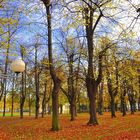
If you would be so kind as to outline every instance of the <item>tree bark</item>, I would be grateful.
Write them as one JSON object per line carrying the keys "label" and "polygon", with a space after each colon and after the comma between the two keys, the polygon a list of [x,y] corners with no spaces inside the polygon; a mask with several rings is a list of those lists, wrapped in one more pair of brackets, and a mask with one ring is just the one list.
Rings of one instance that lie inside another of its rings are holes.
{"label": "tree bark", "polygon": [[46,97],[47,85],[47,83],[45,83],[44,86],[45,88],[43,96],[42,105],[42,119],[44,117],[46,105],[47,102],[45,101],[47,100]]}
{"label": "tree bark", "polygon": [[24,92],[24,74],[22,72],[22,81],[21,88],[20,101],[20,117],[22,120],[23,116],[23,111],[25,99]]}
{"label": "tree bark", "polygon": [[[22,73],[21,86],[20,100],[20,117],[22,120],[23,116],[23,112],[24,106],[26,95],[26,68],[27,68],[25,64],[25,71]],[[22,60],[24,60],[24,47],[22,46],[20,46],[20,51]]]}
{"label": "tree bark", "polygon": [[[8,23],[8,39],[7,46],[8,44],[6,52],[5,66],[4,74],[5,74],[6,76],[8,67],[9,59],[9,53],[10,47],[11,37],[10,26]],[[4,85],[3,90],[5,91],[2,91],[2,95],[4,92],[4,99],[3,112],[3,118],[5,115],[6,103],[7,89],[7,80],[5,77],[3,81],[4,82],[3,87]],[[1,97],[2,99],[2,96]]]}
{"label": "tree bark", "polygon": [[134,95],[132,94],[130,95],[129,96],[129,100],[130,106],[131,114],[134,114],[134,98],[133,100],[134,96],[133,98]]}
{"label": "tree bark", "polygon": [[123,114],[121,115],[124,116],[126,115],[126,107],[125,96],[123,95],[121,95],[121,110]]}
{"label": "tree bark", "polygon": [[51,17],[52,19],[51,14],[51,4],[50,0],[42,0],[42,1],[44,4],[46,8],[47,19],[48,25],[48,49],[49,63],[50,73],[53,80],[53,85],[54,83],[52,94],[52,131],[58,131],[60,129],[59,122],[59,111],[58,96],[61,85],[61,81],[57,75],[56,75],[53,62],[52,51],[52,36]]}
{"label": "tree bark", "polygon": [[[86,29],[87,34],[88,50],[88,72],[86,78],[86,84],[87,90],[89,101],[89,108],[90,118],[88,124],[91,125],[98,124],[96,113],[96,99],[97,89],[98,87],[94,78],[93,73],[93,35],[91,31],[93,30],[90,31],[88,27]],[[91,12],[93,15],[92,11]]]}
{"label": "tree bark", "polygon": [[138,99],[138,111],[140,111],[140,96]]}
{"label": "tree bark", "polygon": [[13,76],[13,80],[12,91],[12,98],[11,111],[11,117],[13,117],[14,107],[14,99],[15,93],[14,89],[15,83],[15,78]]}
{"label": "tree bark", "polygon": [[103,89],[104,83],[102,82],[99,87],[99,92],[98,105],[98,113],[99,115],[103,115]]}
{"label": "tree bark", "polygon": [[134,109],[133,102],[130,101],[130,106],[131,114],[134,114]]}
{"label": "tree bark", "polygon": [[134,93],[133,86],[131,85],[129,85],[128,90],[128,98],[130,105],[131,114],[134,114],[135,110],[135,104]]}
{"label": "tree bark", "polygon": [[110,94],[111,100],[110,104],[111,108],[111,117],[114,118],[116,117],[115,112],[115,103],[114,99],[115,101],[113,93],[110,93],[111,95]]}
{"label": "tree bark", "polygon": [[[4,82],[4,86],[3,90],[5,91],[1,91],[4,93],[4,99],[3,102],[4,100],[3,104],[4,102],[3,109],[3,118],[5,116],[6,102],[7,88],[7,82],[6,77],[3,82]],[[6,56],[5,65],[5,69],[4,73],[6,76],[7,72],[8,64],[9,58],[9,54],[10,44],[10,40],[8,40],[8,46]]]}
{"label": "tree bark", "polygon": [[76,107],[75,102],[71,101],[73,102],[70,102],[70,109],[71,119],[69,120],[74,121],[75,120],[76,114]]}
{"label": "tree bark", "polygon": [[[96,112],[96,96],[98,85],[97,87],[96,83],[92,83],[92,84],[87,81],[87,88],[88,92],[89,104],[89,112],[90,116],[89,120],[87,124],[90,125],[94,125],[98,124]],[[94,85],[94,88],[91,86]]]}
{"label": "tree bark", "polygon": [[75,96],[76,92],[75,94],[74,83],[74,74],[73,67],[74,57],[74,53],[73,52],[68,56],[69,68],[69,75],[67,85],[68,83],[68,95],[69,99],[70,107],[71,121],[74,121],[76,116],[75,110],[76,102],[76,94]]}
{"label": "tree bark", "polygon": [[2,98],[4,93],[4,83],[2,79],[1,80],[1,89],[0,100],[0,102]]}
{"label": "tree bark", "polygon": [[37,53],[38,53],[37,49],[38,45],[36,43],[35,48],[35,93],[36,97],[35,106],[35,118],[38,119],[39,113],[39,74],[38,63],[37,65],[38,61],[37,63],[38,59]]}
{"label": "tree bark", "polygon": [[58,131],[60,129],[59,122],[59,108],[58,99],[58,95],[60,88],[61,81],[59,79],[55,79],[54,81],[54,85],[52,93],[52,130],[54,131]]}
{"label": "tree bark", "polygon": [[29,107],[29,116],[31,116],[31,97],[29,93],[29,105],[28,103]]}
{"label": "tree bark", "polygon": [[93,35],[96,28],[102,16],[102,12],[100,10],[100,14],[94,24],[93,26],[93,24],[94,10],[89,7],[85,7],[84,10],[84,19],[86,23],[85,22],[86,34],[87,43],[88,53],[88,71],[86,77],[86,82],[87,92],[89,100],[89,110],[90,118],[87,124],[89,125],[93,125],[98,124],[96,113],[96,97],[98,86],[101,81],[102,77],[102,56],[103,55],[99,54],[99,58],[98,62],[99,66],[98,71],[98,76],[96,80],[93,74]]}
{"label": "tree bark", "polygon": [[64,105],[60,104],[60,114],[63,114],[63,106]]}
{"label": "tree bark", "polygon": [[107,69],[107,74],[108,78],[107,76],[107,82],[108,90],[110,97],[110,105],[111,113],[111,117],[114,118],[116,117],[115,112],[115,96],[113,90],[112,81],[108,70]]}

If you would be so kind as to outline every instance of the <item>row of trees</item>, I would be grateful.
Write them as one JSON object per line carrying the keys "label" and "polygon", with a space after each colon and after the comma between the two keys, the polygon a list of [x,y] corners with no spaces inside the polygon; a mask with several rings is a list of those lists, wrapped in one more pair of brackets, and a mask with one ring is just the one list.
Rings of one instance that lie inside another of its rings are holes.
{"label": "row of trees", "polygon": [[[45,108],[51,96],[52,108],[52,130],[56,131],[59,130],[59,92],[64,93],[70,106],[71,120],[74,120],[76,116],[77,104],[80,100],[80,97],[87,92],[90,119],[89,117],[88,125],[93,125],[98,124],[98,121],[96,113],[98,109],[99,114],[102,114],[103,104],[103,96],[109,95],[110,108],[112,117],[116,117],[115,112],[115,106],[116,98],[120,97],[119,101],[121,105],[121,110],[125,116],[126,112],[126,95],[128,95],[132,114],[135,110],[136,100],[140,105],[140,97],[139,92],[140,88],[139,67],[139,50],[133,48],[139,45],[134,31],[139,19],[139,11],[137,5],[133,4],[129,1],[122,0],[122,3],[113,2],[109,0],[99,1],[90,0],[60,1],[40,0],[33,3],[30,1],[26,2],[0,1],[2,14],[0,20],[2,27],[0,32],[1,46],[0,50],[3,54],[1,64],[1,72],[7,75],[10,71],[10,59],[14,59],[12,55],[16,53],[22,57],[26,64],[25,72],[15,80],[15,78],[8,79],[6,78],[1,78],[0,95],[0,100],[4,101],[3,110],[3,116],[5,116],[6,104],[6,100],[11,94],[12,104],[12,114],[13,116],[14,104],[14,98],[19,92],[20,96],[20,115],[23,119],[23,112],[24,104],[27,99],[29,100],[29,108],[31,108],[32,99],[35,99],[35,117],[38,118],[39,114],[39,106],[42,99],[42,116],[44,116]],[[127,24],[123,21],[127,19],[122,16],[128,14],[134,14],[130,18],[130,23]],[[122,8],[122,4],[127,3],[127,7]],[[98,96],[98,108],[96,105],[96,100]],[[26,39],[21,40],[24,36]],[[19,87],[18,89],[14,87]]]}

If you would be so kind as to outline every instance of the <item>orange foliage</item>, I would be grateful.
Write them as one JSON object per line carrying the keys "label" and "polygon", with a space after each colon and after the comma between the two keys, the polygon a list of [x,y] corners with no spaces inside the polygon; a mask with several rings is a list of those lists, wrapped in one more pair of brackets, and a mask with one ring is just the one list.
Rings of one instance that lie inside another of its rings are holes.
{"label": "orange foliage", "polygon": [[72,122],[69,121],[69,117],[67,116],[61,116],[60,118],[62,129],[58,132],[54,132],[50,131],[51,125],[51,121],[50,116],[48,116],[44,118],[35,119],[32,117],[25,117],[22,121],[20,118],[16,117],[10,118],[11,117],[4,118],[0,118],[0,139],[3,140],[14,140],[12,139],[21,140],[19,139],[28,140],[125,140],[139,140],[140,138],[140,113],[136,113],[135,115],[128,115],[124,117],[122,117],[120,113],[117,114],[117,118],[113,119],[110,118],[110,114],[108,113],[104,113],[106,114],[102,116],[98,116],[100,125],[94,126],[89,126],[85,125],[88,119],[88,115],[86,114],[80,114],[76,121]]}

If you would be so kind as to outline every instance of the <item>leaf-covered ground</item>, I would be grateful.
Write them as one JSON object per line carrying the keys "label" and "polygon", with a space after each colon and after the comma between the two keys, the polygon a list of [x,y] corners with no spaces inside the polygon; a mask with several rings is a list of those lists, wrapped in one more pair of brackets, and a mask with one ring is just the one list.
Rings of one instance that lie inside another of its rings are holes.
{"label": "leaf-covered ground", "polygon": [[26,117],[23,119],[18,118],[20,117],[12,117],[14,118],[8,117],[0,117],[0,140],[140,140],[140,112],[139,112],[134,115],[128,115],[124,117],[122,117],[120,113],[117,114],[117,118],[111,120],[110,113],[106,113],[102,116],[98,116],[99,120],[99,125],[95,126],[88,126],[86,125],[88,118],[88,114],[78,114],[76,121],[72,122],[69,121],[69,116],[62,116],[60,117],[61,127],[62,129],[58,132],[54,132],[50,131],[51,125],[51,121],[50,116],[48,116],[44,118],[34,119],[34,117]]}

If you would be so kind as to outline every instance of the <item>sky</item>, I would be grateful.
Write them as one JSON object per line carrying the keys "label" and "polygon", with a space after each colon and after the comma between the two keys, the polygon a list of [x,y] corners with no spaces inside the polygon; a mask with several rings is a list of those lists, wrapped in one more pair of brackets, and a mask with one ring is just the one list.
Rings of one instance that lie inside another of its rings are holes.
{"label": "sky", "polygon": [[[46,44],[47,42],[47,34],[46,23],[45,8],[42,3],[38,2],[38,0],[34,0],[33,2],[29,3],[29,1],[18,0],[20,1],[12,2],[10,3],[11,8],[15,6],[20,11],[20,15],[19,26],[21,26],[22,27],[18,29],[13,38],[16,42],[14,41],[14,45],[17,46],[21,44],[24,44],[28,46],[32,45],[35,41],[35,37],[38,33],[39,34],[43,36],[41,40],[42,44],[44,44],[44,47],[41,47],[47,52]],[[135,31],[135,35],[134,39],[137,40],[140,38],[140,19],[136,20],[135,19],[133,23],[132,26],[131,23],[136,16],[137,18],[138,13],[136,12],[136,8],[140,6],[140,1],[138,0],[130,0],[129,2],[126,0],[114,0],[113,2],[114,6],[118,7],[118,9],[106,10],[105,13],[107,15],[112,15],[116,14],[115,17],[117,21],[118,22],[114,22],[105,18],[102,19],[102,23],[98,27],[96,31],[99,36],[105,36],[108,31],[108,35],[112,38],[117,39],[119,31],[120,32],[122,32],[122,29],[121,29],[119,24],[117,23],[121,23],[121,26],[125,29],[130,26],[130,24],[134,33]],[[82,17],[80,14],[78,19],[74,18],[77,16],[74,14],[70,15],[67,10],[66,8],[65,11],[61,11],[61,9],[59,6],[57,10],[55,7],[53,14],[52,24],[53,28],[53,42],[57,42],[56,41],[56,37],[60,39],[61,39],[61,37],[59,31],[61,29],[65,30],[65,28],[68,24],[72,22],[71,18],[75,19],[75,26],[78,26]],[[71,36],[75,36],[76,35],[72,27],[69,32],[70,32]],[[53,44],[55,51],[60,51],[60,49],[55,43]],[[68,13],[66,17],[60,17],[60,13],[64,15]],[[73,2],[72,7],[75,6],[75,2],[74,4]],[[129,28],[128,33],[130,30]],[[135,46],[138,47],[140,46]]]}

